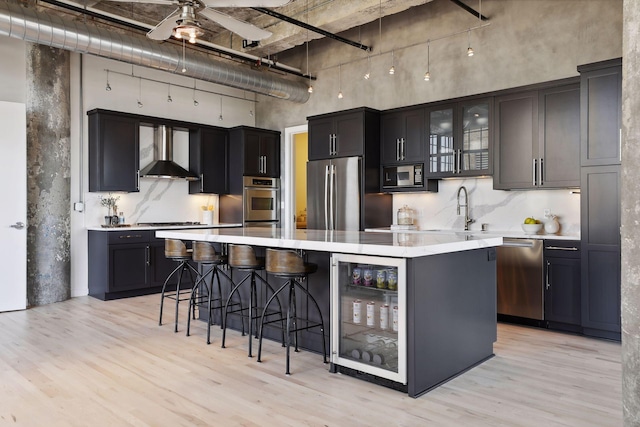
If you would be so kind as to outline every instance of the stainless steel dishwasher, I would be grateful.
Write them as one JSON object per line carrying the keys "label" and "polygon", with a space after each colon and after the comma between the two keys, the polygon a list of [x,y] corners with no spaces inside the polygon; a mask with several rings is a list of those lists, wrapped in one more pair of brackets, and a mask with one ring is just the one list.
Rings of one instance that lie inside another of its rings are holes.
{"label": "stainless steel dishwasher", "polygon": [[515,239],[505,238],[503,246],[497,247],[497,314],[543,321],[544,317],[543,253],[543,241],[536,239]]}

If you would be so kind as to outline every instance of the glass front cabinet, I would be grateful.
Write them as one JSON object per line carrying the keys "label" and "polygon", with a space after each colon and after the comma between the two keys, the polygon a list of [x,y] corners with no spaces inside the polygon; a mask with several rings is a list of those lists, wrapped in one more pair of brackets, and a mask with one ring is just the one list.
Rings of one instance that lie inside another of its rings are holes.
{"label": "glass front cabinet", "polygon": [[340,254],[333,254],[331,266],[331,360],[333,372],[343,367],[363,372],[398,383],[407,384],[406,265],[406,259]]}
{"label": "glass front cabinet", "polygon": [[438,178],[465,176],[479,176],[491,174],[492,170],[490,151],[491,141],[489,124],[492,112],[492,99],[481,99],[431,107],[426,114],[428,121],[428,168],[424,175],[429,177]]}

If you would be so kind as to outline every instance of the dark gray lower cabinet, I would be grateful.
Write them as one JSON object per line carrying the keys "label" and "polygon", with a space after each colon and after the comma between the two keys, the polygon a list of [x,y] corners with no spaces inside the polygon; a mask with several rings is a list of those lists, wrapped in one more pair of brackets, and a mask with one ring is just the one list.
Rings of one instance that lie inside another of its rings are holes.
{"label": "dark gray lower cabinet", "polygon": [[544,247],[545,280],[544,301],[544,317],[546,324],[549,328],[581,333],[581,276],[580,242],[576,241],[552,240],[545,240]]}
{"label": "dark gray lower cabinet", "polygon": [[620,233],[621,212],[620,203],[620,165],[582,167],[581,186],[581,227],[582,259],[581,270],[582,292],[582,323],[584,334],[604,338],[621,340],[621,269],[620,256],[621,252]]}
{"label": "dark gray lower cabinet", "polygon": [[173,261],[166,259],[164,255],[164,239],[157,239],[154,235],[155,231],[145,230],[115,231],[101,231],[89,230],[88,235],[88,252],[89,264],[88,268],[89,290],[89,295],[104,300],[135,296],[159,292],[169,273],[178,265]]}

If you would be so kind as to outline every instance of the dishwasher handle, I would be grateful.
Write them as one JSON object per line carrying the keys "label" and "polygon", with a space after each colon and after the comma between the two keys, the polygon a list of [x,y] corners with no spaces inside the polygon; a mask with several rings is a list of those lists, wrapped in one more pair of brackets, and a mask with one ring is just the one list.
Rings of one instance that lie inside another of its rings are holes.
{"label": "dishwasher handle", "polygon": [[521,241],[523,242],[512,240],[504,240],[502,246],[507,247],[514,247],[533,248],[534,246],[534,242],[532,241]]}
{"label": "dishwasher handle", "polygon": [[570,247],[552,246],[546,246],[545,249],[548,250],[553,250],[572,251],[578,251],[579,249],[575,247]]}

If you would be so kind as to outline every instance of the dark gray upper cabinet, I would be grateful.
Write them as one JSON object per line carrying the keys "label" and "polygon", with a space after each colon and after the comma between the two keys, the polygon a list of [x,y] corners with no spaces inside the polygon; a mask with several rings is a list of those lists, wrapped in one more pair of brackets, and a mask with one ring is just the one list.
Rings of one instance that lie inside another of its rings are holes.
{"label": "dark gray upper cabinet", "polygon": [[580,84],[574,84],[545,90],[539,91],[539,129],[540,145],[538,151],[539,163],[538,185],[542,188],[576,188],[580,186]]}
{"label": "dark gray upper cabinet", "polygon": [[[365,141],[369,142],[375,134],[375,140],[379,140],[378,135],[380,131],[379,112],[368,108],[358,108],[356,109],[308,117],[309,142],[308,147],[308,160],[327,159],[337,157],[363,156],[365,152]],[[375,146],[378,151],[380,146]]]}
{"label": "dark gray upper cabinet", "polygon": [[134,192],[139,191],[139,126],[140,122],[137,117],[122,113],[93,110],[88,112],[89,130],[89,191],[93,192],[104,191],[113,191]]}
{"label": "dark gray upper cabinet", "polygon": [[410,110],[396,111],[381,114],[381,165],[424,163],[424,133],[425,123],[424,108],[415,108]]}
{"label": "dark gray upper cabinet", "polygon": [[580,99],[579,84],[572,84],[500,96],[496,98],[495,130],[496,134],[494,156],[494,188],[503,190],[520,189],[566,188],[579,187],[580,183],[579,155],[580,147]]}
{"label": "dark gray upper cabinet", "polygon": [[[243,126],[229,129],[231,159],[230,160],[230,175],[235,177],[236,175],[278,177],[280,176],[280,132]],[[241,174],[235,173],[242,170]]]}
{"label": "dark gray upper cabinet", "polygon": [[228,183],[228,133],[226,129],[211,127],[201,127],[189,130],[189,169],[195,173],[200,177],[200,181],[193,181],[189,182],[189,194],[205,193],[224,194],[229,192]]}
{"label": "dark gray upper cabinet", "polygon": [[620,164],[621,158],[620,146],[621,140],[621,129],[622,81],[621,58],[578,67],[581,77],[581,166]]}
{"label": "dark gray upper cabinet", "polygon": [[431,178],[438,178],[491,175],[492,171],[491,142],[492,138],[490,126],[493,104],[493,98],[472,99],[449,104],[444,104],[427,107],[425,113],[427,125],[427,153],[428,158],[425,175]]}

